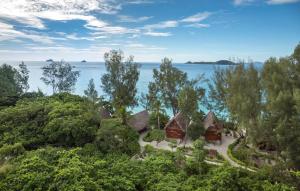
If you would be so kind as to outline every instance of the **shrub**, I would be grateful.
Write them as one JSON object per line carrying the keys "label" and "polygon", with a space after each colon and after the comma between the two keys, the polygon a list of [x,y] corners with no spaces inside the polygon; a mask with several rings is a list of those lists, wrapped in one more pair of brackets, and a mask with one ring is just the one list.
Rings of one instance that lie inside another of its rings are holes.
{"label": "shrub", "polygon": [[97,134],[94,143],[99,150],[103,153],[123,153],[131,156],[139,152],[140,148],[138,141],[139,136],[137,132],[128,126],[122,125],[120,121],[116,119],[105,119],[107,120],[102,120],[101,127],[97,132]]}
{"label": "shrub", "polygon": [[164,140],[165,136],[164,130],[154,129],[149,132],[148,133],[144,138],[144,141],[149,142],[155,141],[160,142]]}
{"label": "shrub", "polygon": [[6,157],[11,158],[9,157],[14,157],[22,154],[26,151],[25,150],[22,144],[20,143],[16,143],[13,145],[5,145],[0,148],[0,156],[1,160],[5,159]]}

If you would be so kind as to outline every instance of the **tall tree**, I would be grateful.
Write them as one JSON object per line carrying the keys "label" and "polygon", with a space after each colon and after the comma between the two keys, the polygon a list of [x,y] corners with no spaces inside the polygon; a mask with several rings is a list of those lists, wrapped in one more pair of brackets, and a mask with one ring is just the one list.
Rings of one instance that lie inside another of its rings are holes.
{"label": "tall tree", "polygon": [[193,86],[198,91],[202,92],[204,95],[204,89],[197,87],[198,83],[203,80],[203,75],[194,80],[189,81],[186,73],[173,66],[171,60],[167,58],[164,58],[160,66],[160,70],[154,69],[153,72],[153,77],[154,81],[149,83],[149,91],[148,95],[154,94],[155,99],[152,100],[159,100],[166,108],[171,109],[174,116],[179,110],[178,99],[180,90],[187,85]]}
{"label": "tall tree", "polygon": [[20,65],[19,63],[19,72],[20,76],[19,74],[19,79],[21,86],[22,90],[25,92],[27,92],[29,88],[28,79],[29,81],[29,69],[28,71],[27,67],[23,61],[22,61]]}
{"label": "tall tree", "polygon": [[113,104],[115,111],[126,109],[127,107],[131,107],[137,105],[137,99],[136,97],[137,89],[136,85],[139,78],[139,73],[140,75],[139,69],[140,65],[134,62],[132,55],[124,62],[124,56],[122,51],[118,50],[113,50],[108,53],[105,53],[104,57],[106,69],[107,73],[103,75],[101,79],[103,91],[109,96],[110,100]]}
{"label": "tall tree", "polygon": [[256,68],[251,64],[247,67],[243,64],[241,64],[236,66],[225,69],[219,69],[215,74],[213,78],[213,84],[210,84],[210,99],[212,99],[212,102],[219,103],[220,107],[215,108],[222,112],[228,111],[230,118],[237,123],[239,127],[248,131],[257,126],[257,125],[261,110],[261,95],[262,97],[261,88],[260,75]]}
{"label": "tall tree", "polygon": [[98,100],[98,93],[96,89],[95,88],[94,80],[92,79],[90,79],[88,86],[89,87],[85,90],[84,91],[85,97],[86,95],[88,99],[94,103],[96,103]]}
{"label": "tall tree", "polygon": [[276,137],[277,145],[282,157],[286,158],[286,161],[290,161],[292,166],[300,170],[300,150],[299,146],[300,136],[300,128],[299,95],[300,85],[299,81],[300,77],[299,63],[300,51],[299,52],[300,47],[298,44],[292,56],[278,59],[274,58],[267,60],[263,68],[262,74],[265,100],[266,111],[268,112],[268,121],[271,121],[272,129]]}
{"label": "tall tree", "polygon": [[73,89],[80,74],[80,72],[78,71],[74,71],[75,67],[70,65],[70,64],[63,61],[57,62],[53,61],[47,66],[42,67],[43,73],[43,77],[41,77],[41,79],[46,85],[50,85],[52,87],[53,93],[67,92],[71,92]]}
{"label": "tall tree", "polygon": [[209,110],[214,110],[218,115],[224,117],[222,118],[227,118],[228,116],[228,110],[226,102],[227,93],[226,89],[228,86],[226,78],[227,74],[227,70],[220,68],[215,68],[212,78],[208,84],[208,102],[207,102]]}
{"label": "tall tree", "polygon": [[201,95],[198,95],[196,90],[194,90],[194,88],[189,86],[185,86],[179,93],[178,104],[180,110],[187,118],[191,119],[192,115],[196,112],[197,112],[199,107],[199,103],[198,103],[201,97]]}
{"label": "tall tree", "polygon": [[20,76],[19,72],[16,69],[9,65],[5,64],[4,64],[0,66],[0,98],[4,99],[2,98],[13,96],[19,96],[22,92],[22,87],[19,76]]}
{"label": "tall tree", "polygon": [[[180,110],[185,118],[187,118],[189,122],[192,120],[192,116],[198,111],[199,106],[199,102],[201,98],[202,95],[201,94],[199,95],[197,91],[191,86],[186,85],[179,93],[178,104]],[[185,129],[186,127],[187,133],[186,131],[186,136],[188,136],[189,132],[189,127],[188,129],[189,123],[187,123]],[[186,138],[185,140],[187,140]]]}
{"label": "tall tree", "polygon": [[158,91],[157,86],[153,83],[149,83],[148,86],[148,92],[147,94],[143,94],[142,92],[141,101],[142,103],[148,111],[149,110],[152,114],[152,116],[155,115],[156,121],[156,126],[159,130],[161,126],[161,116],[165,115],[165,112],[164,107],[162,102],[159,98],[158,95]]}

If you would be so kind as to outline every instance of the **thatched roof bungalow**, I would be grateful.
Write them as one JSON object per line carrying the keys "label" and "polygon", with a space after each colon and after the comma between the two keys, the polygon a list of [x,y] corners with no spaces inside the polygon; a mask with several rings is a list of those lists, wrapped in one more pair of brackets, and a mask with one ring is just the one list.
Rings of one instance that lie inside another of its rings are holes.
{"label": "thatched roof bungalow", "polygon": [[219,141],[221,144],[222,138],[223,124],[219,123],[217,118],[213,112],[211,110],[206,116],[204,120],[205,136],[205,140],[209,142],[212,142]]}
{"label": "thatched roof bungalow", "polygon": [[141,133],[147,130],[149,126],[149,114],[147,110],[146,110],[139,112],[130,117],[128,121],[128,125],[134,129],[138,132]]}
{"label": "thatched roof bungalow", "polygon": [[185,138],[187,127],[189,124],[189,120],[185,117],[184,116],[181,112],[179,112],[167,123],[164,129],[165,129],[166,137],[169,138],[181,139],[182,140]]}

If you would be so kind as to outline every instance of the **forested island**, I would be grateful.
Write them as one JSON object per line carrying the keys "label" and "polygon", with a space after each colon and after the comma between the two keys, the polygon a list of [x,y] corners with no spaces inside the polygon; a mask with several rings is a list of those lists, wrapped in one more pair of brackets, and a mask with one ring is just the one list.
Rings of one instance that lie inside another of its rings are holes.
{"label": "forested island", "polygon": [[[101,77],[101,84],[95,84],[91,78],[83,96],[71,94],[81,72],[65,61],[50,61],[42,68],[43,74],[42,81],[53,90],[53,95],[45,95],[41,90],[29,92],[29,72],[24,61],[17,68],[4,64],[0,66],[0,190],[6,191],[33,190],[66,191],[74,190],[93,190],[183,191],[235,191],[239,190],[260,191],[295,191],[300,190],[300,43],[290,56],[268,59],[260,70],[250,64],[237,64],[232,67],[216,69],[212,79],[204,79],[202,74],[199,78],[189,79],[186,73],[176,68],[168,58],[164,58],[159,68],[153,70],[153,81],[149,83],[147,91],[138,96],[136,84],[140,76],[140,65],[134,62],[133,57],[126,59],[121,51],[112,50],[104,55],[106,73]],[[133,115],[130,109],[139,104],[143,105],[145,111]],[[105,95],[98,95],[95,85],[102,87]],[[205,114],[199,106],[206,107],[210,112]],[[167,116],[166,109],[173,111],[171,116]],[[203,88],[206,82],[209,87],[207,91]]]}
{"label": "forested island", "polygon": [[236,63],[228,60],[218,60],[220,61],[211,62],[207,62],[203,61],[199,62],[195,62],[189,61],[185,63],[187,64],[196,64],[211,65],[209,64],[214,65],[236,65],[240,63]]}

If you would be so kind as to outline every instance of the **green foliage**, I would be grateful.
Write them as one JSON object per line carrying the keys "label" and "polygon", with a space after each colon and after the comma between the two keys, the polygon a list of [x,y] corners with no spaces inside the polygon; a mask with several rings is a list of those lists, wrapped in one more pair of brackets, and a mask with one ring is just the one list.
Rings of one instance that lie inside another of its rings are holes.
{"label": "green foliage", "polygon": [[36,144],[37,146],[46,140],[42,131],[47,119],[47,113],[49,112],[49,108],[44,106],[43,103],[37,101],[35,102],[22,102],[18,104],[14,107],[10,107],[6,109],[0,111],[0,145],[7,144],[13,144],[18,142],[22,143],[25,147],[29,146],[34,148]]}
{"label": "green foliage", "polygon": [[20,95],[22,92],[22,88],[21,83],[19,80],[19,75],[20,75],[16,69],[9,65],[4,64],[0,66],[0,89],[1,87],[0,96],[1,98],[11,96]]}
{"label": "green foliage", "polygon": [[291,161],[290,165],[300,170],[300,149],[298,145],[300,138],[300,125],[299,94],[300,85],[299,81],[300,77],[299,62],[299,44],[295,50],[293,56],[278,59],[272,58],[266,61],[262,72],[263,86],[265,90],[266,98],[266,110],[269,115],[265,115],[265,120],[269,126],[269,131],[274,133],[268,136],[276,136],[276,140],[274,140],[273,145],[276,145],[278,150],[281,151],[281,155],[287,160]]}
{"label": "green foliage", "polygon": [[149,101],[153,101],[158,100],[162,102],[167,108],[171,108],[174,115],[179,111],[178,104],[178,97],[180,90],[185,84],[187,80],[187,74],[172,66],[172,61],[165,57],[160,65],[160,69],[159,70],[155,69],[153,71],[153,76],[154,82],[150,82],[149,87],[149,96],[151,97],[155,97],[157,98]]}
{"label": "green foliage", "polygon": [[3,160],[7,158],[14,157],[15,157],[24,153],[25,151],[25,150],[22,144],[20,143],[16,143],[12,145],[3,145],[0,149],[0,159]]}
{"label": "green foliage", "polygon": [[85,90],[84,91],[85,96],[93,103],[96,103],[98,100],[98,93],[95,88],[94,80],[92,79],[90,79],[88,86],[89,87]]}
{"label": "green foliage", "polygon": [[15,104],[19,98],[19,97],[23,92],[22,87],[23,89],[21,74],[16,69],[9,65],[5,64],[4,64],[0,66],[0,109],[5,107],[10,106]]}
{"label": "green foliage", "polygon": [[202,174],[202,175],[206,173],[208,168],[207,164],[204,161],[206,157],[206,153],[204,149],[204,140],[199,139],[193,142],[193,151],[192,156],[187,162],[187,166],[186,168],[189,174]]}
{"label": "green foliage", "polygon": [[193,114],[193,113],[197,112],[198,108],[198,102],[200,99],[201,95],[197,95],[197,91],[192,87],[190,86],[186,86],[179,92],[178,99],[178,106],[180,111],[190,120]]}
{"label": "green foliage", "polygon": [[56,145],[74,146],[78,146],[94,140],[95,135],[100,123],[98,114],[88,108],[83,99],[79,97],[64,93],[65,94],[56,94],[55,96],[38,98],[34,101],[30,100],[21,100],[15,107],[11,107],[0,111],[0,145],[19,143],[23,144],[25,148],[34,148],[47,143],[52,143]]}
{"label": "green foliage", "polygon": [[279,183],[273,183],[265,178],[261,175],[254,174],[231,167],[226,166],[206,168],[208,171],[203,174],[199,174],[189,175],[184,169],[186,159],[178,156],[182,156],[172,152],[155,150],[148,154],[143,161],[133,160],[126,156],[117,154],[109,155],[100,155],[96,153],[93,155],[86,155],[82,148],[66,150],[61,148],[46,147],[33,151],[27,152],[23,155],[12,161],[10,169],[1,174],[0,183],[0,189],[8,191],[27,190],[103,190],[143,190],[147,191],[152,190],[181,190],[185,191],[202,190],[214,191],[215,190],[271,190],[296,190],[289,186]]}
{"label": "green foliage", "polygon": [[161,113],[162,112],[158,113],[151,113],[149,118],[149,122],[150,126],[151,126],[158,129],[164,129],[165,125],[167,124],[169,120],[169,116],[165,113]]}
{"label": "green foliage", "polygon": [[144,141],[148,142],[157,141],[158,143],[164,140],[165,138],[165,134],[164,130],[156,129],[152,129],[154,130],[149,131],[145,137],[144,136]]}
{"label": "green foliage", "polygon": [[203,123],[204,114],[200,112],[194,112],[192,116],[192,121],[188,128],[188,132],[187,130],[188,136],[193,140],[195,140],[199,138],[202,134],[203,136],[205,131]]}
{"label": "green foliage", "polygon": [[72,102],[63,104],[54,102],[54,103],[50,105],[54,108],[47,114],[48,118],[47,123],[44,128],[43,132],[47,137],[48,142],[56,145],[75,146],[81,146],[88,142],[92,142],[95,138],[96,132],[99,126],[99,115],[98,117],[92,112],[88,112],[88,109],[84,103],[78,103]]}
{"label": "green foliage", "polygon": [[234,67],[229,68],[225,69],[219,69],[222,71],[216,71],[214,77],[213,82],[210,86],[210,96],[212,99],[212,103],[216,103],[220,104],[219,108],[215,107],[221,112],[228,110],[232,120],[239,124],[239,127],[249,130],[251,130],[257,126],[258,120],[259,115],[261,111],[261,95],[262,97],[260,79],[258,70],[254,68],[253,64],[248,65],[250,66],[245,67],[243,63]]}
{"label": "green foliage", "polygon": [[96,146],[101,152],[106,153],[124,153],[129,155],[133,155],[137,153],[139,150],[138,137],[138,133],[131,128],[123,125],[118,120],[114,119],[106,119],[101,121],[101,127],[97,132],[97,134],[95,140],[95,144]]}
{"label": "green foliage", "polygon": [[212,106],[222,114],[227,111],[231,120],[235,123],[235,127],[246,130],[247,139],[255,145],[265,144],[267,149],[277,150],[278,154],[285,159],[291,167],[299,169],[300,159],[300,148],[298,144],[300,140],[300,111],[299,107],[300,83],[300,66],[299,59],[300,49],[298,44],[292,56],[277,59],[272,57],[266,61],[261,71],[257,70],[252,64],[246,67],[242,64],[231,68],[217,70],[214,75],[212,84],[209,85],[211,102]]}
{"label": "green foliage", "polygon": [[46,85],[50,85],[52,87],[53,93],[70,92],[72,91],[78,78],[80,74],[79,71],[74,71],[75,67],[70,65],[69,63],[62,61],[58,62],[52,61],[49,65],[42,67],[43,73],[43,77],[41,77],[41,79]]}
{"label": "green foliage", "polygon": [[21,87],[24,92],[27,92],[29,88],[28,80],[29,78],[29,69],[28,71],[27,67],[23,61],[20,65],[19,63],[19,69],[20,67],[19,74],[19,80]]}
{"label": "green foliage", "polygon": [[139,64],[134,63],[132,55],[128,60],[124,62],[123,52],[114,50],[113,50],[108,53],[105,53],[104,57],[107,74],[106,72],[101,78],[103,91],[108,95],[116,110],[122,107],[128,108],[137,104],[136,96],[137,90],[136,85],[139,78]]}

